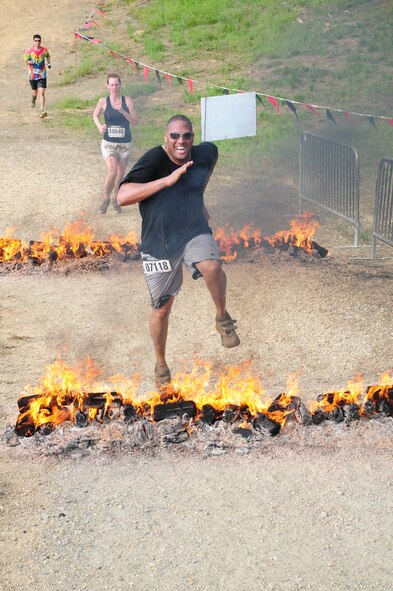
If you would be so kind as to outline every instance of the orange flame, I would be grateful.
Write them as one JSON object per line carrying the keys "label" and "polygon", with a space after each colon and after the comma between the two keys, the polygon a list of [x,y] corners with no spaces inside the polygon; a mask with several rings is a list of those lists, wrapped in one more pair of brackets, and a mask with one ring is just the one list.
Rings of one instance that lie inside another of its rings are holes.
{"label": "orange flame", "polygon": [[[124,237],[114,234],[103,240],[97,240],[92,228],[81,218],[67,225],[61,232],[56,228],[42,234],[39,241],[30,241],[29,245],[13,236],[15,228],[7,228],[5,236],[0,238],[0,264],[9,261],[24,263],[32,262],[38,265],[45,261],[61,260],[68,257],[81,258],[90,255],[101,257],[109,254],[114,251],[123,254],[137,251],[137,237],[132,231]],[[253,249],[265,244],[275,247],[290,246],[296,246],[310,252],[313,247],[313,237],[319,225],[317,221],[312,219],[312,214],[307,212],[290,221],[290,230],[277,232],[273,237],[261,238],[261,231],[251,225],[245,225],[239,232],[228,226],[216,229],[214,237],[218,244],[222,260],[229,262],[235,260],[241,250]]]}
{"label": "orange flame", "polygon": [[348,404],[360,404],[360,400],[363,390],[364,385],[362,376],[359,373],[353,380],[349,380],[346,389],[326,393],[321,396],[319,400],[310,402],[309,407],[311,414],[315,414],[318,410],[322,410],[324,412],[331,412],[335,408]]}
{"label": "orange flame", "polygon": [[310,253],[313,248],[313,238],[320,224],[313,218],[313,214],[310,212],[305,212],[297,216],[290,223],[290,230],[277,232],[272,238],[266,238],[267,241],[274,247],[282,246],[284,244],[301,248]]}
{"label": "orange flame", "polygon": [[[190,374],[177,373],[171,385],[159,392],[153,391],[144,399],[137,398],[137,390],[140,380],[139,373],[130,379],[120,375],[112,376],[106,383],[102,379],[103,373],[90,358],[73,369],[60,359],[47,367],[46,373],[40,380],[39,385],[35,387],[27,386],[19,399],[20,413],[17,420],[16,428],[31,427],[31,435],[39,426],[49,423],[56,425],[67,420],[73,420],[76,411],[87,412],[89,419],[97,418],[97,408],[89,408],[89,401],[96,391],[104,402],[101,417],[108,416],[116,395],[123,405],[133,405],[138,414],[151,418],[156,405],[166,402],[177,402],[181,400],[193,400],[200,412],[204,405],[209,404],[219,411],[223,411],[228,406],[235,406],[241,409],[246,409],[248,417],[252,418],[258,413],[265,414],[275,421],[284,425],[288,412],[279,409],[269,414],[270,399],[265,396],[259,380],[252,372],[250,360],[237,367],[228,367],[221,373],[215,385],[211,384],[211,364],[197,359]],[[114,384],[116,392],[112,393]]]}

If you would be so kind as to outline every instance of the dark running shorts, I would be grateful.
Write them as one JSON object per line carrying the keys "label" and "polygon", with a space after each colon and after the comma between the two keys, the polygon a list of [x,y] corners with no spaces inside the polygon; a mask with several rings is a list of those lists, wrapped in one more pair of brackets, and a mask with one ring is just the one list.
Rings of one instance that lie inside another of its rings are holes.
{"label": "dark running shorts", "polygon": [[198,279],[201,275],[195,267],[196,264],[205,260],[220,260],[218,246],[211,234],[202,234],[195,237],[187,243],[182,252],[176,257],[169,260],[159,260],[145,253],[141,253],[143,264],[145,277],[149,290],[151,298],[151,304],[153,308],[160,308],[172,297],[177,295],[181,288],[183,280],[183,274],[182,263],[186,266],[192,274],[194,279]]}
{"label": "dark running shorts", "polygon": [[46,88],[47,86],[47,82],[46,77],[45,79],[29,80],[30,84],[32,90],[37,90],[37,88]]}

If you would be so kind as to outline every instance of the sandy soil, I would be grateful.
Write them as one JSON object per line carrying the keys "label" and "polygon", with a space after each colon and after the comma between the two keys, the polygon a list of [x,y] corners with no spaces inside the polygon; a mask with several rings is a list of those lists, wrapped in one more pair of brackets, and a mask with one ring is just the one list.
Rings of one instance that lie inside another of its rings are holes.
{"label": "sandy soil", "polygon": [[[201,591],[393,589],[390,560],[393,534],[391,464],[393,421],[386,419],[380,423],[315,427],[310,431],[290,425],[276,439],[262,439],[252,448],[240,440],[222,454],[206,454],[202,447],[143,445],[126,453],[103,453],[97,448],[71,454],[48,455],[46,447],[28,440],[13,448],[1,442],[2,590],[11,591],[22,588],[49,590],[172,590],[180,587]],[[392,321],[393,269],[390,261],[369,262],[353,259],[353,251],[338,249],[334,222],[324,219],[316,239],[331,251],[328,259],[303,261],[293,257],[260,253],[224,267],[228,276],[228,308],[238,321],[242,346],[232,351],[221,350],[214,328],[212,307],[202,282],[186,281],[173,311],[167,354],[173,371],[191,370],[195,355],[212,361],[216,369],[251,359],[265,389],[275,395],[283,391],[290,373],[297,372],[304,401],[332,388],[341,388],[359,371],[367,384],[377,383],[378,373],[392,368]],[[123,235],[140,227],[137,208],[130,208],[121,216],[97,214],[104,170],[97,141],[82,141],[61,130],[49,105],[68,90],[57,86],[59,71],[74,60],[72,31],[89,13],[91,3],[68,0],[47,4],[16,0],[1,4],[2,59],[0,130],[3,147],[0,156],[2,178],[0,235],[11,224],[22,239],[36,238],[52,225],[62,228],[83,209],[87,220],[102,238],[113,231]],[[107,374],[142,372],[142,391],[152,388],[153,358],[147,331],[148,300],[142,272],[136,263],[110,269],[47,273],[20,273],[1,276],[1,392],[0,431],[14,423],[17,413],[16,400],[26,384],[36,384],[46,367],[59,354],[71,364],[90,354]],[[250,221],[270,232],[286,228],[297,209],[296,178],[284,172],[285,182],[270,177],[267,168],[258,187],[249,179],[227,179],[218,166],[207,193],[208,206],[218,226],[230,223],[239,227]],[[48,92],[48,120],[40,121],[30,106],[29,90],[20,56],[38,31],[53,55]],[[103,80],[81,82],[72,94],[101,92]]]}

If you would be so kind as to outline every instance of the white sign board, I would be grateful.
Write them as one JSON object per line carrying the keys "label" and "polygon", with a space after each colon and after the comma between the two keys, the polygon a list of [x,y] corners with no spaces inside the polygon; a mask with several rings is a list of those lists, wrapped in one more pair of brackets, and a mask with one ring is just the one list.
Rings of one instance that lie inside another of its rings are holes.
{"label": "white sign board", "polygon": [[254,92],[236,94],[212,97],[201,98],[201,119],[202,141],[211,141],[243,137],[256,135],[256,93]]}

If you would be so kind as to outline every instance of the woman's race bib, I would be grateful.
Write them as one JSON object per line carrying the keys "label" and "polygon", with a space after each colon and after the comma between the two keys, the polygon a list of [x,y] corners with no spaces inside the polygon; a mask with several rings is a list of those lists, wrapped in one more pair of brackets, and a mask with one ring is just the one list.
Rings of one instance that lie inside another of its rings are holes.
{"label": "woman's race bib", "polygon": [[125,128],[120,126],[110,126],[107,131],[109,139],[110,138],[124,138],[125,136]]}

